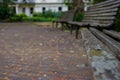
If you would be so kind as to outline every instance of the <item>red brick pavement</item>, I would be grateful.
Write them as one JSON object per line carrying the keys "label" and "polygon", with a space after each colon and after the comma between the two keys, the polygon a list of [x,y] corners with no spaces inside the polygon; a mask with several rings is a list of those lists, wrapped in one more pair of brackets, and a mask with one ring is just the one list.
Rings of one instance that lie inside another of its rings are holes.
{"label": "red brick pavement", "polygon": [[36,27],[38,26],[28,23],[0,23],[0,26],[4,27],[0,30],[0,80],[93,80],[91,67],[90,66],[87,59],[85,50],[83,45],[83,41],[81,39],[75,40],[73,36],[66,32],[63,32],[58,29],[48,28]]}

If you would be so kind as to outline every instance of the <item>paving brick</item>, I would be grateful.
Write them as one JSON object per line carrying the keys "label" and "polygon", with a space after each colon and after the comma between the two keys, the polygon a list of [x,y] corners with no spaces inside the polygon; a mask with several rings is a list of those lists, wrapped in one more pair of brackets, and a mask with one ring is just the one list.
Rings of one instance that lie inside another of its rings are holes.
{"label": "paving brick", "polygon": [[92,71],[87,58],[82,39],[77,40],[71,35],[67,32],[63,32],[58,29],[51,28],[47,27],[48,28],[38,27],[35,25],[28,23],[0,23],[0,26],[4,26],[3,27],[0,31],[0,67],[1,65],[0,72],[0,78],[2,78],[2,74],[4,73],[3,77],[9,77],[10,79],[11,80],[93,80],[92,75]]}

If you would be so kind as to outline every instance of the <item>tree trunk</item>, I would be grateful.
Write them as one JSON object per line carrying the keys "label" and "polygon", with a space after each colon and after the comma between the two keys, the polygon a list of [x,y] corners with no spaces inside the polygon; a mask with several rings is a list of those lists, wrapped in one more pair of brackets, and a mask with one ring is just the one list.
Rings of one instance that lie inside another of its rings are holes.
{"label": "tree trunk", "polygon": [[83,12],[84,8],[84,5],[83,0],[73,0],[73,7],[74,9],[78,8],[82,10]]}

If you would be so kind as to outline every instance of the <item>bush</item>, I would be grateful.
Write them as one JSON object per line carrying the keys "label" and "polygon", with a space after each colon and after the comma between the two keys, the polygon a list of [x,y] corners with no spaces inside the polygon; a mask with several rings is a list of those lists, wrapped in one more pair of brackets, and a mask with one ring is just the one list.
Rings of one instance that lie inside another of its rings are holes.
{"label": "bush", "polygon": [[60,11],[58,12],[54,12],[53,15],[54,18],[60,18],[62,16],[62,12]]}
{"label": "bush", "polygon": [[47,17],[52,18],[60,18],[62,14],[62,12],[53,12],[50,10],[46,11],[45,13],[41,13],[37,12],[33,13],[33,17],[42,17],[49,18]]}
{"label": "bush", "polygon": [[47,22],[45,21],[49,22],[47,21],[58,20],[61,16],[61,12],[53,12],[50,10],[49,10],[44,13],[39,13],[37,12],[33,13],[33,17],[29,17],[24,14],[22,14],[14,15],[12,18],[11,16],[11,21],[27,21],[40,22]]}
{"label": "bush", "polygon": [[48,17],[50,18],[40,17],[24,17],[23,21],[27,21],[38,22],[48,22],[53,20],[57,20],[57,18],[52,18]]}
{"label": "bush", "polygon": [[11,21],[21,21],[19,22],[23,21],[24,18],[28,16],[25,14],[19,14],[17,15],[13,15],[15,16],[11,17]]}
{"label": "bush", "polygon": [[42,17],[44,15],[42,13],[36,12],[34,14],[33,12],[33,17]]}
{"label": "bush", "polygon": [[82,21],[84,16],[84,13],[78,12],[75,16],[74,21]]}
{"label": "bush", "polygon": [[49,11],[45,11],[43,14],[43,17],[47,17],[45,18],[50,17],[52,18],[54,16],[52,11],[51,10],[47,10]]}
{"label": "bush", "polygon": [[0,5],[0,20],[6,19],[10,17],[10,13],[8,12],[10,12],[10,8],[8,6]]}

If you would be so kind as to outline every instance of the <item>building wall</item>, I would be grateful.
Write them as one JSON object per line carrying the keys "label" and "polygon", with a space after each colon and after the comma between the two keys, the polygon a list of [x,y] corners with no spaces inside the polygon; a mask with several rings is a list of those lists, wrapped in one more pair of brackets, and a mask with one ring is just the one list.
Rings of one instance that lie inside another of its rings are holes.
{"label": "building wall", "polygon": [[24,0],[18,0],[18,3],[16,5],[16,12],[17,14],[21,14],[24,13],[23,10],[24,7],[25,9],[25,14],[29,16],[32,16],[32,14],[30,14],[30,8],[32,7],[34,12],[38,12],[42,13],[43,12],[43,8],[45,8],[45,12],[46,11],[50,10],[54,12],[58,12],[60,10],[57,8],[61,7],[62,10],[60,11],[67,11],[68,9],[68,7],[60,1],[63,1],[61,0],[31,0],[33,1],[32,5],[31,3],[29,3],[30,0],[25,0],[28,1],[27,5],[26,3],[25,5],[22,1]]}
{"label": "building wall", "polygon": [[[32,11],[37,12],[43,13],[41,12],[43,12],[43,8],[45,8],[45,11],[50,10],[54,12],[56,12],[60,10],[57,8],[61,7],[62,9],[62,11],[67,11],[68,9],[68,7],[64,4],[61,2],[64,0],[26,0],[27,4],[24,5],[23,0],[18,0],[18,3],[16,7],[16,13],[18,14],[22,14],[23,13],[22,9],[25,8],[25,14],[29,16],[32,16],[32,14],[30,14],[30,10],[31,6],[34,10]],[[88,6],[90,6],[90,4],[88,4],[93,2],[93,0],[83,0],[85,8],[84,6],[84,10],[86,11]]]}
{"label": "building wall", "polygon": [[[31,5],[32,6],[22,6],[18,7],[18,14],[23,14],[23,13],[29,16],[33,16],[32,15],[30,12],[30,8],[33,7],[31,8],[35,7]],[[25,13],[23,12],[23,8],[25,8]]]}
{"label": "building wall", "polygon": [[46,2],[49,3],[59,3],[64,1],[62,0],[35,0],[36,3]]}
{"label": "building wall", "polygon": [[63,4],[39,4],[35,5],[34,11],[37,12],[43,12],[42,8],[43,9],[44,6],[45,10],[46,11],[50,10],[54,12],[58,12],[60,10],[57,8],[61,7],[62,9],[62,11],[67,11],[68,9],[68,7]]}
{"label": "building wall", "polygon": [[83,0],[84,4],[85,5],[84,10],[87,11],[87,8],[92,5],[94,0]]}

